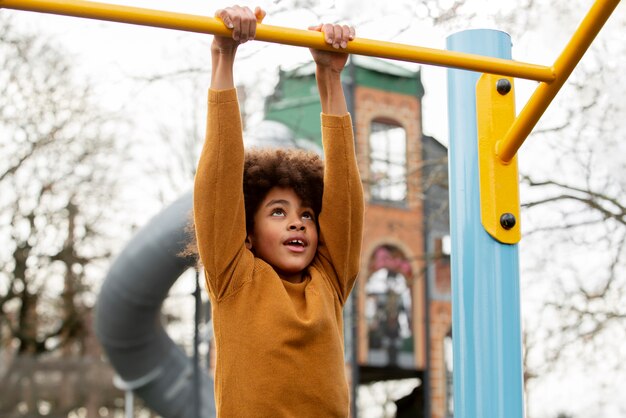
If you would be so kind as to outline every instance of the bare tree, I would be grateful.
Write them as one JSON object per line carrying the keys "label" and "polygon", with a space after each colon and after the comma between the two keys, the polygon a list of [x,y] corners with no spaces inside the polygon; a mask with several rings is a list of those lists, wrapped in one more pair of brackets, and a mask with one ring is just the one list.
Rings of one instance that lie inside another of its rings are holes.
{"label": "bare tree", "polygon": [[0,236],[4,244],[0,251],[0,325],[2,347],[20,354],[39,355],[60,349],[85,352],[87,314],[94,301],[90,293],[97,270],[101,269],[112,248],[111,218],[116,208],[117,177],[123,157],[114,134],[114,123],[121,123],[119,119],[99,109],[87,84],[78,81],[72,73],[71,63],[60,50],[42,36],[21,33],[5,17],[0,22],[0,55],[3,65],[0,71],[0,147],[3,157],[0,163]]}
{"label": "bare tree", "polygon": [[[73,74],[71,62],[57,46],[43,36],[25,33],[14,26],[10,20],[0,16],[0,122],[0,243],[0,323],[0,380],[3,394],[0,408],[3,412],[20,415],[36,413],[37,401],[52,413],[57,413],[60,401],[65,412],[86,403],[73,404],[71,382],[85,375],[89,363],[103,371],[91,333],[91,310],[95,300],[94,291],[119,237],[127,234],[117,195],[126,157],[114,132],[124,121],[99,107],[86,81]],[[65,377],[65,402],[58,400],[60,382],[49,384],[59,376],[33,367],[73,371]],[[49,361],[60,357],[73,358],[73,367],[57,366]],[[92,363],[75,360],[90,354]],[[42,360],[28,362],[28,357]]]}
{"label": "bare tree", "polygon": [[[521,150],[522,203],[524,218],[524,236],[522,246],[522,275],[525,321],[525,381],[531,388],[553,373],[560,373],[576,365],[584,369],[599,382],[608,382],[623,374],[624,352],[620,348],[626,333],[626,311],[622,305],[626,293],[626,167],[624,160],[626,129],[621,69],[625,65],[623,35],[626,25],[626,16],[616,11],[596,40]],[[571,2],[550,2],[534,0],[522,4],[523,11],[505,11],[498,18],[523,46],[536,40],[556,37],[566,43],[591,2],[582,2],[575,8]],[[594,389],[595,397],[608,399],[613,396],[601,384]],[[600,374],[599,366],[612,372]],[[527,396],[532,406],[533,390]]]}

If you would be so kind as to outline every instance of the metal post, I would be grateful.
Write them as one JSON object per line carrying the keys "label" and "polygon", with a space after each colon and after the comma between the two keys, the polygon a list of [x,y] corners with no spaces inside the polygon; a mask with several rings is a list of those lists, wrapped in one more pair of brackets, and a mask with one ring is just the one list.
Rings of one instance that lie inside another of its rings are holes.
{"label": "metal post", "polygon": [[[358,358],[358,305],[359,283],[360,282],[356,281],[344,309],[345,327],[344,327],[346,346],[347,359],[350,365],[352,385],[350,394],[351,400],[350,408],[351,412],[351,418],[358,418],[359,414],[358,407],[358,395],[360,383],[360,374]],[[356,75],[356,66],[352,57],[348,60],[346,75],[342,80],[346,98],[348,110],[355,125],[357,119],[355,101]],[[358,145],[357,138],[359,134],[355,126],[354,142],[355,140],[355,149]]]}
{"label": "metal post", "polygon": [[[520,312],[519,291],[519,265],[517,245],[502,244],[491,238],[481,225],[478,162],[478,146],[476,116],[476,82],[481,74],[460,70],[448,70],[450,149],[449,153],[450,181],[450,213],[452,248],[451,258],[452,270],[452,290],[454,378],[454,418],[523,418]],[[447,49],[511,59],[511,41],[507,33],[491,30],[471,30],[457,33],[447,38]]]}
{"label": "metal post", "polygon": [[132,391],[133,390],[126,390],[125,393],[125,418],[133,418],[134,414],[134,395]]}
{"label": "metal post", "polygon": [[120,376],[116,374],[113,378],[113,383],[115,387],[119,389],[124,391],[124,414],[125,418],[133,418],[134,414],[134,398],[133,387],[132,383],[127,382],[123,380]]}
{"label": "metal post", "polygon": [[193,409],[195,418],[201,418],[201,379],[199,347],[200,342],[199,331],[199,327],[201,312],[201,288],[199,282],[199,271],[197,267],[195,270],[195,286],[193,294],[195,303],[194,328],[193,351],[193,365],[194,369],[193,374],[194,381],[193,400]]}

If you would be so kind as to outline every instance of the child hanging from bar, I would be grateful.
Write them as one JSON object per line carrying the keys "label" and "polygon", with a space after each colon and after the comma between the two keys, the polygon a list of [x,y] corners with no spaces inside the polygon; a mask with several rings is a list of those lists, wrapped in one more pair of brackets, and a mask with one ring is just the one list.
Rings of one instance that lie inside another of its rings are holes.
{"label": "child hanging from bar", "polygon": [[212,76],[208,104],[207,135],[196,175],[194,197],[194,218],[197,244],[212,304],[216,350],[215,395],[218,417],[342,417],[349,417],[349,391],[345,372],[342,310],[358,273],[363,219],[363,194],[355,156],[351,118],[348,114],[340,76],[349,55],[341,51],[354,36],[354,28],[326,23],[309,29],[323,32],[326,42],[339,52],[312,50],[322,108],[321,119],[325,165],[316,154],[297,150],[268,150],[244,152],[239,108],[233,81],[233,66],[238,46],[255,37],[256,25],[265,15],[264,10],[235,6],[218,10],[216,14],[232,32],[232,37],[215,36],[212,45]]}

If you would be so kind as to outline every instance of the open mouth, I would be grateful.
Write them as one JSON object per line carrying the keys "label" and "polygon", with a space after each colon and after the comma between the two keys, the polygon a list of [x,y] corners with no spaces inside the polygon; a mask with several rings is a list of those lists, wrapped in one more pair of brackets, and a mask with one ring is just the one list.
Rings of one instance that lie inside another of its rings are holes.
{"label": "open mouth", "polygon": [[293,237],[288,239],[282,244],[287,247],[289,251],[296,253],[301,253],[305,251],[307,246],[308,246],[308,242],[305,239],[301,238]]}
{"label": "open mouth", "polygon": [[284,245],[286,245],[292,247],[299,247],[303,248],[306,247],[306,243],[302,240],[298,239],[293,239],[285,242]]}

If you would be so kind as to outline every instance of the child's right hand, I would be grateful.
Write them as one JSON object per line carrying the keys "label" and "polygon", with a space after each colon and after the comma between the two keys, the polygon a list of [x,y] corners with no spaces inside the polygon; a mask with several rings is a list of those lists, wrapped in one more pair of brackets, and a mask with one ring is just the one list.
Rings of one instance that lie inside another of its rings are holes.
{"label": "child's right hand", "polygon": [[266,14],[264,10],[259,7],[255,8],[254,12],[247,7],[236,6],[232,6],[224,9],[220,9],[215,12],[215,17],[219,18],[230,29],[232,29],[232,37],[215,36],[213,42],[212,49],[216,52],[233,54],[239,45],[255,38],[256,32],[256,25],[262,21]]}
{"label": "child's right hand", "polygon": [[310,49],[313,58],[318,67],[327,68],[336,72],[341,72],[346,64],[349,55],[344,51],[350,41],[354,40],[355,36],[355,30],[352,26],[333,24],[320,24],[307,28],[310,30],[321,32],[324,34],[324,39],[325,43],[333,47],[336,51],[329,51]]}

